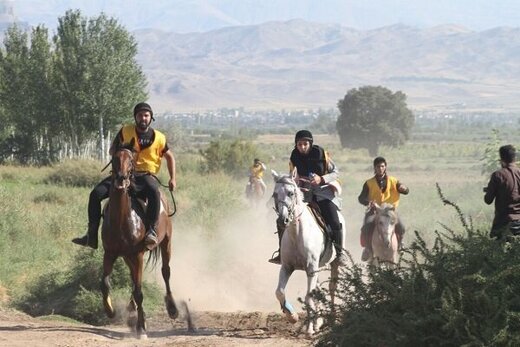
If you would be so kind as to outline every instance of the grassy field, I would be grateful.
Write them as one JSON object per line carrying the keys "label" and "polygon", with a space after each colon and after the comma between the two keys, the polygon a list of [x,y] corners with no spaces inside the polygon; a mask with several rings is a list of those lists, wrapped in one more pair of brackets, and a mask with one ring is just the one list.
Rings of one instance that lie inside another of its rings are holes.
{"label": "grassy field", "polygon": [[[69,239],[83,234],[87,224],[87,202],[91,186],[72,187],[52,182],[48,177],[68,171],[84,171],[87,164],[95,181],[104,176],[99,171],[104,165],[98,161],[79,164],[75,163],[41,168],[32,167],[0,166],[0,198],[3,202],[0,206],[0,257],[0,303],[6,305],[27,294],[31,285],[41,274],[74,271],[76,258],[85,250],[72,244]],[[462,210],[478,227],[489,228],[494,208],[484,204],[482,188],[489,178],[481,174],[482,158],[485,146],[485,141],[476,142],[471,139],[453,141],[415,140],[399,148],[381,148],[380,154],[388,160],[388,172],[410,188],[410,194],[402,198],[399,211],[407,227],[406,244],[413,239],[413,231],[417,231],[428,241],[435,230],[443,229],[441,223],[454,229],[461,228],[457,217],[452,208],[444,206],[438,196],[435,184],[439,184],[445,196],[460,206]],[[174,218],[175,232],[181,235],[199,235],[210,245],[218,232],[236,218],[233,211],[248,209],[242,193],[247,180],[245,167],[243,181],[224,174],[201,175],[197,169],[201,159],[197,153],[178,153],[178,189],[175,194],[178,212]],[[337,136],[317,135],[315,142],[328,150],[339,168],[344,189],[342,212],[347,222],[349,250],[354,253],[360,253],[359,234],[365,208],[356,201],[364,181],[373,175],[371,158],[365,150],[342,149]],[[293,147],[293,137],[288,135],[259,136],[255,141],[269,168],[285,173],[288,169],[288,156]],[[166,171],[161,171],[160,178],[166,183]],[[206,252],[222,252],[221,248],[215,247]],[[267,176],[268,193],[272,188],[271,180]],[[146,277],[153,281],[158,275],[151,273]],[[269,236],[272,243],[269,247],[276,245],[275,236]],[[265,222],[274,227],[274,219]]]}

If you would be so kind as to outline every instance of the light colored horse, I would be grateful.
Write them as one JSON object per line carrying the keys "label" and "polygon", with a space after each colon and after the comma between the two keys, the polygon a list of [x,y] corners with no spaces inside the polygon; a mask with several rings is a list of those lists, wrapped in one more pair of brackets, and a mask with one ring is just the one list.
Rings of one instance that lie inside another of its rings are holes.
{"label": "light colored horse", "polygon": [[[290,175],[279,175],[272,169],[272,173],[275,183],[273,196],[275,205],[275,209],[278,216],[278,221],[286,226],[281,241],[281,264],[278,285],[276,291],[276,296],[280,303],[283,312],[292,323],[297,323],[299,316],[286,298],[285,293],[285,288],[292,273],[296,270],[302,270],[306,272],[307,278],[307,291],[305,301],[310,312],[316,308],[310,293],[318,286],[318,271],[330,263],[331,279],[329,283],[332,305],[334,305],[334,297],[337,284],[339,262],[335,257],[335,252],[331,242],[320,228],[314,217],[303,199],[303,195],[296,182],[296,170]],[[318,331],[323,322],[323,318],[316,318],[308,323],[306,332],[309,336]],[[340,221],[345,229],[345,221],[339,212]]]}
{"label": "light colored horse", "polygon": [[265,193],[264,189],[260,180],[256,178],[251,178],[246,187],[246,196],[249,200],[251,205],[254,206],[258,205],[259,203],[262,199]]}
{"label": "light colored horse", "polygon": [[395,229],[398,218],[395,208],[392,204],[384,203],[380,206],[375,203],[375,213],[373,221],[374,225],[372,236],[370,241],[372,246],[372,256],[369,260],[369,264],[378,266],[385,264],[392,268],[396,266],[398,259],[398,241]]}

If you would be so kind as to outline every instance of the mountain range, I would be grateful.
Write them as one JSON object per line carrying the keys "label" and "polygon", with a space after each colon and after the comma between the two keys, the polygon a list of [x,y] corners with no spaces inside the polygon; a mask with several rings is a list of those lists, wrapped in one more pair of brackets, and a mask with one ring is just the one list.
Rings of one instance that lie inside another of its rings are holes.
{"label": "mountain range", "polygon": [[404,25],[395,25],[369,30],[358,30],[333,24],[323,24],[300,20],[268,22],[256,25],[235,26],[199,33],[175,33],[151,29],[136,30],[132,32],[139,45],[138,59],[148,79],[151,101],[162,111],[190,111],[229,107],[241,107],[261,109],[336,107],[337,102],[349,89],[367,85],[381,85],[395,91],[400,90],[407,94],[409,105],[415,108],[456,106],[472,109],[518,109],[520,78],[520,28],[500,27],[483,31],[473,31],[457,25],[446,25],[423,29]]}

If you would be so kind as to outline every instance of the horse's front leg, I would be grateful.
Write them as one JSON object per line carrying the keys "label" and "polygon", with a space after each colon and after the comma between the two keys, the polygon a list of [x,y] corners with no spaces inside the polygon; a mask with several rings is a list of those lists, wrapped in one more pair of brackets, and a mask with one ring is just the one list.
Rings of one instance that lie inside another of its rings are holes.
{"label": "horse's front leg", "polygon": [[305,302],[307,307],[307,318],[309,322],[307,327],[306,335],[311,336],[320,329],[323,322],[322,318],[317,316],[316,311],[316,306],[314,301],[312,297],[312,293],[317,286],[318,281],[317,268],[311,268],[306,271],[307,273],[307,293],[305,298]]}
{"label": "horse's front leg", "polygon": [[331,298],[331,310],[334,317],[335,315],[335,297],[337,289],[339,277],[339,262],[333,261],[331,264],[331,277],[329,283],[329,291]]}
{"label": "horse's front leg", "polygon": [[162,262],[162,266],[161,271],[162,275],[165,285],[166,289],[165,302],[168,313],[171,319],[176,319],[179,313],[172,295],[170,285],[170,275],[171,275],[169,263],[171,257],[170,236],[167,235],[160,245]]}
{"label": "horse's front leg", "polygon": [[143,339],[147,338],[146,330],[145,317],[143,306],[142,281],[143,263],[144,252],[141,252],[136,255],[131,257],[125,257],[125,261],[129,267],[131,272],[131,276],[133,283],[133,288],[132,295],[136,305],[137,311],[137,316],[136,331],[138,338]]}
{"label": "horse's front leg", "polygon": [[285,288],[289,279],[291,275],[294,270],[285,266],[282,264],[280,269],[278,285],[275,293],[277,298],[280,303],[283,312],[291,323],[296,323],[299,319],[298,315],[292,306],[287,300],[285,294]]}
{"label": "horse's front leg", "polygon": [[115,318],[115,311],[112,305],[111,299],[109,294],[110,290],[110,274],[112,273],[115,260],[117,259],[117,256],[105,251],[103,259],[103,274],[100,286],[103,298],[103,302],[104,308],[106,313],[109,318]]}

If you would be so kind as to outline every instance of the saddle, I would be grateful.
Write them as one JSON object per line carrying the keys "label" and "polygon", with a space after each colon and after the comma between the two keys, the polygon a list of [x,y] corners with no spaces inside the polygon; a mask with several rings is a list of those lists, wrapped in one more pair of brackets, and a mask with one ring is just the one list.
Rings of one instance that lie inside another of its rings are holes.
{"label": "saddle", "polygon": [[330,228],[326,223],[321,213],[319,206],[315,201],[311,200],[307,205],[307,206],[309,210],[312,214],[321,230],[327,237],[327,238],[331,239],[331,232]]}

